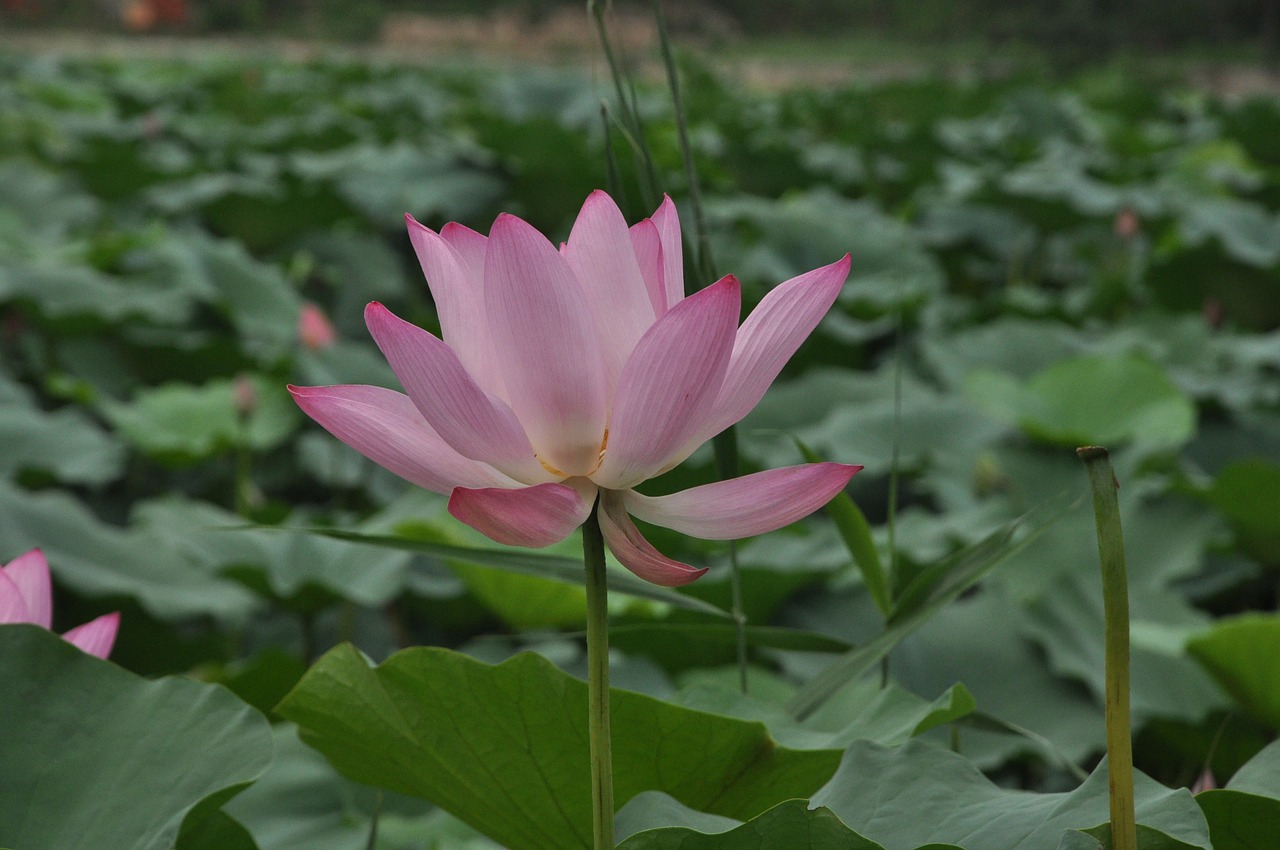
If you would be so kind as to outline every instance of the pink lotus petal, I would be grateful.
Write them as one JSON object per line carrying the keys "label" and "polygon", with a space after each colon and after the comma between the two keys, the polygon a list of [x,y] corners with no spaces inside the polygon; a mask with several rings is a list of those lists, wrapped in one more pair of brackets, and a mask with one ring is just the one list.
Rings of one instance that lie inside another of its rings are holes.
{"label": "pink lotus petal", "polygon": [[606,395],[605,371],[595,322],[585,305],[586,297],[568,264],[547,239],[522,220],[503,213],[492,227],[485,264],[485,308],[497,359],[511,404],[542,461],[569,476],[586,474],[598,465],[605,425]]}
{"label": "pink lotus petal", "polygon": [[519,421],[506,403],[488,393],[473,380],[453,350],[430,333],[397,317],[377,301],[366,307],[365,318],[370,332],[418,410],[440,438],[464,457],[484,462],[526,483],[548,481],[549,475],[540,465]]}
{"label": "pink lotus petal", "polygon": [[8,575],[7,570],[0,570],[0,624],[19,623],[30,623],[31,619],[29,611],[21,589]]}
{"label": "pink lotus petal", "polygon": [[563,253],[586,296],[587,305],[594,315],[609,388],[613,386],[636,343],[656,318],[624,217],[612,199],[604,192],[596,190],[587,198],[573,226]]}
{"label": "pink lotus petal", "polygon": [[656,550],[642,535],[631,520],[620,498],[622,494],[612,491],[602,491],[598,516],[603,537],[609,549],[623,566],[641,578],[661,586],[673,587],[688,584],[706,572],[706,568],[699,569],[668,558]]}
{"label": "pink lotus petal", "polygon": [[486,238],[456,224],[446,227],[452,238],[446,239],[419,223],[410,216],[406,216],[409,235],[432,295],[440,322],[443,340],[453,349],[468,372],[486,391],[507,400],[494,355],[485,314],[483,288],[483,257],[476,259],[475,252],[484,250]]}
{"label": "pink lotus petal", "polygon": [[497,542],[508,545],[541,548],[561,541],[582,524],[590,514],[594,501],[594,487],[584,488],[591,498],[568,484],[551,482],[517,489],[490,488],[486,489],[457,488],[451,493],[448,509],[453,516]]}
{"label": "pink lotus petal", "polygon": [[753,536],[775,530],[798,520],[825,504],[845,487],[852,476],[864,467],[834,463],[816,463],[765,471],[693,488],[666,496],[650,497],[631,491],[625,493],[623,499],[627,510],[637,518],[703,539],[724,540]]}
{"label": "pink lotus petal", "polygon": [[479,283],[484,280],[484,264],[487,247],[487,237],[459,223],[450,222],[441,229],[439,236],[454,250],[461,261],[467,278],[471,281]]}
{"label": "pink lotus petal", "polygon": [[647,218],[633,226],[630,231],[632,245],[646,288],[655,317],[662,317],[667,311],[661,238],[656,226]]}
{"label": "pink lotus petal", "polygon": [[107,658],[114,644],[119,625],[120,615],[117,611],[103,616],[74,628],[64,634],[63,638],[87,653],[103,659]]}
{"label": "pink lotus petal", "polygon": [[620,377],[605,455],[599,470],[590,477],[603,487],[624,490],[657,473],[704,422],[722,383],[732,349],[740,307],[740,288],[736,280],[730,276],[682,301],[653,325],[637,346]]}
{"label": "pink lotus petal", "polygon": [[850,259],[847,255],[839,261],[790,279],[771,290],[741,326],[738,332],[728,370],[715,404],[714,418],[700,443],[738,421],[754,408],[783,367],[832,306],[844,283],[850,269]]}
{"label": "pink lotus petal", "polygon": [[[40,549],[34,549],[13,559],[3,570],[20,594],[26,610],[26,617],[20,620],[8,620],[8,622],[29,622],[49,630],[52,624],[52,589],[50,573],[47,561]],[[6,622],[4,615],[0,611],[0,622]]]}
{"label": "pink lotus petal", "polygon": [[518,482],[483,463],[463,457],[436,434],[407,396],[384,388],[361,385],[340,385],[323,387],[288,387],[296,403],[313,419],[337,438],[385,468],[419,486],[437,493],[447,494],[456,487],[520,486]]}
{"label": "pink lotus petal", "polygon": [[685,288],[681,228],[677,210],[669,196],[664,195],[663,201],[650,219],[657,228],[661,239],[664,272],[663,279],[666,295],[665,301],[667,311],[685,298]]}

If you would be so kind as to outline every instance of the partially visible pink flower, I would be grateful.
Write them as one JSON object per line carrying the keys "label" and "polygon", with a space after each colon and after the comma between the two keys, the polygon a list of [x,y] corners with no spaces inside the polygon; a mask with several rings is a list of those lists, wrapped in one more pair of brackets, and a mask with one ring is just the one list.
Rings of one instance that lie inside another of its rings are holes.
{"label": "partially visible pink flower", "polygon": [[[46,558],[38,548],[19,556],[0,569],[0,624],[30,623],[50,630],[52,623],[52,591],[50,574]],[[107,658],[114,643],[119,623],[119,612],[114,612],[74,628],[64,634],[63,638],[88,653],[101,658]]]}
{"label": "partially visible pink flower", "polygon": [[586,200],[566,242],[559,250],[525,221],[507,214],[499,216],[487,237],[458,224],[447,224],[438,234],[408,217],[409,232],[438,311],[443,340],[371,303],[364,313],[369,330],[408,394],[362,385],[290,388],[299,406],[331,433],[384,467],[426,489],[448,495],[452,515],[500,543],[541,548],[563,539],[587,519],[598,496],[600,525],[607,545],[622,564],[645,580],[668,586],[686,584],[706,572],[663,556],[641,535],[630,516],[710,540],[758,535],[801,519],[840,492],[860,466],[820,463],[766,471],[661,497],[641,495],[634,487],[676,466],[708,439],[741,419],[754,407],[786,362],[833,304],[849,271],[849,257],[794,278],[774,288],[739,328],[740,286],[731,275],[686,298],[679,219],[669,197],[652,216],[629,228],[612,198],[598,190]]}
{"label": "partially visible pink flower", "polygon": [[298,338],[304,346],[310,350],[319,350],[328,347],[334,343],[337,337],[336,330],[322,309],[312,302],[306,302],[302,305],[299,315],[297,332]]}

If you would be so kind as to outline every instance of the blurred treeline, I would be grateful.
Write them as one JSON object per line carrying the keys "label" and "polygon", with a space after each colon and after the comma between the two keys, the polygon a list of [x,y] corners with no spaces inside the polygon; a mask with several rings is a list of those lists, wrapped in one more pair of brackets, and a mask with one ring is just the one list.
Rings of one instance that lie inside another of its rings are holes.
{"label": "blurred treeline", "polygon": [[[1280,45],[1280,0],[683,0],[664,7],[676,27],[713,36],[734,35],[751,36],[850,33],[929,43],[962,41],[1015,42],[1068,51],[1102,53],[1121,48],[1253,47],[1273,56]],[[514,15],[534,20],[584,6],[584,0],[263,0],[0,0],[0,19],[4,24],[34,26],[100,26],[111,21],[129,29],[298,34],[356,40],[377,38],[391,12],[434,15]],[[647,12],[652,0],[612,0],[617,9]]]}

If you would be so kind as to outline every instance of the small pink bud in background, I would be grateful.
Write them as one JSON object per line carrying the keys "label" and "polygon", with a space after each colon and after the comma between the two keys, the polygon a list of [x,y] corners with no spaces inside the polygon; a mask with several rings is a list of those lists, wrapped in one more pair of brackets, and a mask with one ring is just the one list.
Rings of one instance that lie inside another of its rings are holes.
{"label": "small pink bud in background", "polygon": [[1202,303],[1202,316],[1207,326],[1214,329],[1218,329],[1222,326],[1225,319],[1225,310],[1221,301],[1217,298],[1209,297]]}
{"label": "small pink bud in background", "polygon": [[[52,586],[47,560],[38,548],[14,558],[9,564],[0,567],[0,624],[30,623],[46,629],[52,629]],[[101,658],[107,658],[114,643],[119,625],[119,613],[115,612],[76,627],[64,634],[63,638],[88,653]]]}
{"label": "small pink bud in background", "polygon": [[302,306],[299,316],[298,325],[298,337],[301,343],[309,350],[318,350],[329,347],[336,339],[337,335],[336,330],[323,311],[318,306],[311,302],[305,302]]}
{"label": "small pink bud in background", "polygon": [[255,385],[249,376],[242,373],[235,377],[232,387],[232,398],[237,415],[241,417],[248,417],[256,408],[258,404],[258,395]]}
{"label": "small pink bud in background", "polygon": [[1137,212],[1130,207],[1125,207],[1118,212],[1113,223],[1113,231],[1120,238],[1126,241],[1130,240],[1137,236],[1141,229],[1141,222]]}
{"label": "small pink bud in background", "polygon": [[1217,789],[1218,787],[1211,771],[1207,766],[1190,789],[1192,794],[1198,794],[1204,791]]}

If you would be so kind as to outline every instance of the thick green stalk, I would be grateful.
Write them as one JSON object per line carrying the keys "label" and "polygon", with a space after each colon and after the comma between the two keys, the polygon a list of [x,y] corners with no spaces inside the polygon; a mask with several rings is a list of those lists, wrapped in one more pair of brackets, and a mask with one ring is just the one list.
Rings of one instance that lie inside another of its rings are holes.
{"label": "thick green stalk", "polygon": [[1085,465],[1091,485],[1100,555],[1105,625],[1105,716],[1109,779],[1112,850],[1133,850],[1137,848],[1130,710],[1130,663],[1128,590],[1121,523],[1117,495],[1118,487],[1106,448],[1089,445],[1076,450]]}
{"label": "thick green stalk", "polygon": [[597,515],[599,502],[582,527],[587,601],[587,644],[589,699],[589,738],[592,791],[594,850],[611,850],[614,846],[614,812],[609,697],[608,625],[605,549]]}

